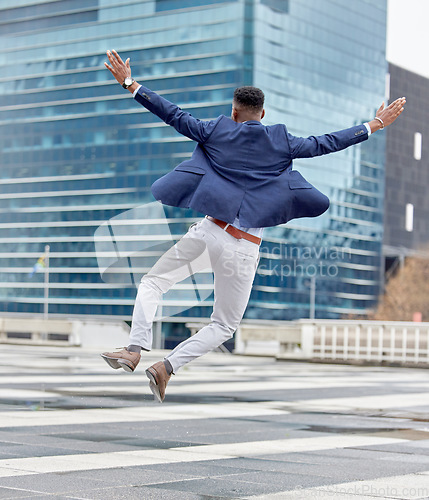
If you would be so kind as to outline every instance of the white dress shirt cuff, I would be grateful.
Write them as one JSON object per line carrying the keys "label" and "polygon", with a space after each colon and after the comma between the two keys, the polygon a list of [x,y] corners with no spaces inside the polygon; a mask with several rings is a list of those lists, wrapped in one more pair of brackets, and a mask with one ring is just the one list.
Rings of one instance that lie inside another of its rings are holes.
{"label": "white dress shirt cuff", "polygon": [[141,87],[143,85],[139,85],[137,89],[133,92],[132,96],[134,99],[138,91]]}
{"label": "white dress shirt cuff", "polygon": [[366,128],[368,132],[368,136],[372,135],[371,134],[371,129],[369,125],[370,124],[366,122],[365,124],[364,122],[364,125]]}

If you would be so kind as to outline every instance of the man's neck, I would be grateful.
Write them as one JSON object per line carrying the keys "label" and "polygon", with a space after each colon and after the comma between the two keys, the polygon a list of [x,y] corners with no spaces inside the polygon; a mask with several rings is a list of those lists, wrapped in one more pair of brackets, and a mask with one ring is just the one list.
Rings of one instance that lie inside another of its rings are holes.
{"label": "man's neck", "polygon": [[237,118],[237,122],[240,123],[244,123],[250,121],[256,121],[260,122],[261,120],[262,119],[258,116],[252,115],[244,115],[246,116],[241,116]]}

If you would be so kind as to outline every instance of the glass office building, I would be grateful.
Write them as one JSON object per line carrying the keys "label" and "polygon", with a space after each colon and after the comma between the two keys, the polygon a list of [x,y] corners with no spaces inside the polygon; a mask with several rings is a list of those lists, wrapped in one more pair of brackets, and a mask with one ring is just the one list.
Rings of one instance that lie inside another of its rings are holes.
{"label": "glass office building", "polygon": [[[267,232],[264,245],[270,261],[262,260],[267,266],[258,275],[250,314],[261,317],[271,316],[283,319],[302,318],[333,318],[358,315],[374,305],[380,290],[381,270],[381,243],[382,239],[385,144],[383,133],[378,133],[359,146],[335,154],[317,158],[296,160],[293,166],[331,199],[331,206],[323,216],[315,219],[299,219]],[[251,52],[253,56],[253,84],[264,89],[267,96],[266,123],[284,122],[292,134],[300,136],[318,135],[361,123],[373,117],[385,94],[387,65],[385,58],[386,24],[386,1],[349,2],[344,0],[320,1],[314,0],[292,1],[263,2],[254,4]],[[283,304],[283,309],[277,309],[276,302]]]}
{"label": "glass office building", "polygon": [[[266,95],[266,124],[284,122],[292,134],[302,136],[315,135],[345,128],[371,118],[385,95],[385,65],[386,0],[351,2],[344,0],[215,0],[102,0],[14,1],[0,0],[0,156],[0,266],[1,280],[0,311],[35,315],[44,311],[44,273],[30,274],[34,264],[49,244],[49,313],[56,316],[93,315],[130,319],[139,276],[171,241],[180,236],[201,214],[172,208],[160,213],[149,190],[152,182],[191,154],[194,145],[139,106],[104,67],[106,49],[113,49],[130,58],[134,77],[199,118],[210,119],[229,112],[234,87],[251,84],[261,87]],[[258,273],[246,317],[262,319],[293,319],[313,315],[324,318],[363,312],[376,301],[380,285],[383,212],[384,138],[381,132],[362,145],[330,156],[296,161],[295,167],[332,200],[330,210],[320,218],[295,220],[284,226],[266,230]],[[210,279],[203,276],[199,282],[181,283],[163,304],[163,314],[179,324],[192,318],[207,317],[213,304]],[[118,233],[126,251],[110,277],[100,276],[100,257],[112,258]],[[150,232],[143,234],[141,228],[151,226]],[[132,259],[140,252],[138,266]]]}

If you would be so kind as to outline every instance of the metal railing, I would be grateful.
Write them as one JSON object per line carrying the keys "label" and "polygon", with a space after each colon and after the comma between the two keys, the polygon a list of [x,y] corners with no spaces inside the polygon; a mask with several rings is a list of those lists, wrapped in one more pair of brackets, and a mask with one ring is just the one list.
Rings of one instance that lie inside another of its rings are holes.
{"label": "metal railing", "polygon": [[273,354],[279,357],[297,357],[307,359],[400,363],[405,364],[429,364],[429,323],[404,322],[365,321],[359,320],[298,320],[287,325],[274,322],[270,325],[259,326],[242,325],[238,335],[242,353],[246,353],[253,342],[254,347],[257,342],[278,341],[277,352]]}
{"label": "metal railing", "polygon": [[324,321],[322,322],[314,322],[311,326],[307,323],[302,325],[307,332],[307,339],[303,335],[303,351],[315,358],[326,359],[357,360],[381,362],[385,361],[405,363],[429,363],[429,323],[384,322],[378,321]]}

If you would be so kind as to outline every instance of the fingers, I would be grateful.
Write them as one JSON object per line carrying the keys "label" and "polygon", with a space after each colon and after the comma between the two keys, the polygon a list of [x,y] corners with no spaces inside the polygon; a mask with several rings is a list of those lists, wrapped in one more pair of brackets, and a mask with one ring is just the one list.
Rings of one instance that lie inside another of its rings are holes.
{"label": "fingers", "polygon": [[115,51],[113,49],[111,53],[111,51],[107,51],[107,56],[112,66],[112,67],[117,68],[124,64],[118,53]]}
{"label": "fingers", "polygon": [[401,97],[392,102],[389,106],[390,109],[398,109],[404,106],[406,102],[406,98],[405,97]]}
{"label": "fingers", "polygon": [[383,112],[387,112],[396,111],[404,107],[406,101],[405,97],[401,97],[403,98],[399,98],[392,102],[388,107],[383,110]]}
{"label": "fingers", "polygon": [[406,97],[401,97],[392,102],[388,107],[382,110],[377,112],[376,116],[379,116],[383,121],[385,126],[389,125],[395,121],[403,111],[406,103]]}
{"label": "fingers", "polygon": [[124,63],[120,56],[119,55],[115,50],[112,50],[113,54],[118,62],[122,65],[124,65]]}
{"label": "fingers", "polygon": [[107,69],[113,74],[114,71],[112,67],[111,67],[105,62],[104,64]]}
{"label": "fingers", "polygon": [[394,113],[395,117],[399,116],[402,112],[406,103],[406,101],[405,96],[394,101],[391,105],[391,111]]}
{"label": "fingers", "polygon": [[114,75],[115,68],[117,68],[117,66],[115,64],[115,60],[113,56],[110,51],[107,51],[107,56],[111,65],[110,67],[105,61],[105,65]]}

